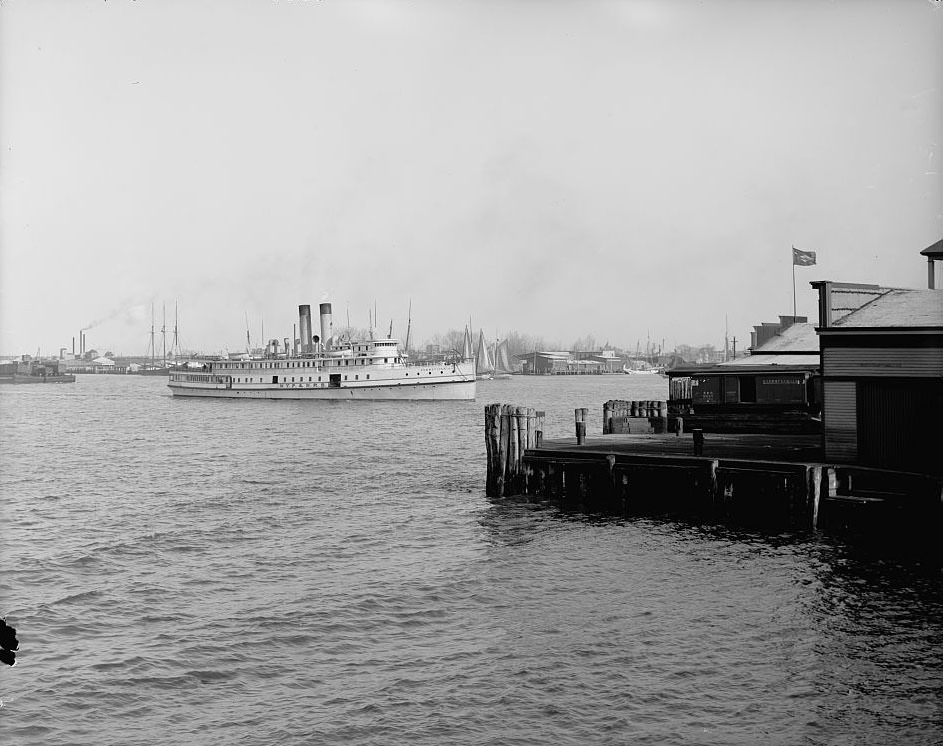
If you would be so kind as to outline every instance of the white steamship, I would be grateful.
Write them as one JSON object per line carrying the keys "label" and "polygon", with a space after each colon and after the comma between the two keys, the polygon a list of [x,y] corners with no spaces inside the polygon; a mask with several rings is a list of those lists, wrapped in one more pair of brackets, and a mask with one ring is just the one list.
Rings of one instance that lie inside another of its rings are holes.
{"label": "white steamship", "polygon": [[413,364],[398,350],[398,339],[388,338],[359,341],[338,341],[333,336],[331,303],[321,303],[320,308],[320,335],[312,335],[311,309],[309,305],[299,305],[299,338],[290,346],[287,337],[282,351],[277,341],[270,342],[262,358],[202,361],[194,369],[192,361],[184,372],[175,371],[170,374],[168,386],[174,396],[281,399],[446,400],[473,400],[475,396],[475,361],[471,359],[432,364]]}

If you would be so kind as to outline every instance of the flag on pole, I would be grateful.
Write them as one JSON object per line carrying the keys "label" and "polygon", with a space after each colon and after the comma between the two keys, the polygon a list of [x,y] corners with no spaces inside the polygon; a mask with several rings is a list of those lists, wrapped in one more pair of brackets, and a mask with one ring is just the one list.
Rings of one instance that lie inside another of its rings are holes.
{"label": "flag on pole", "polygon": [[816,253],[812,251],[803,251],[792,247],[793,255],[793,266],[810,266],[816,264]]}

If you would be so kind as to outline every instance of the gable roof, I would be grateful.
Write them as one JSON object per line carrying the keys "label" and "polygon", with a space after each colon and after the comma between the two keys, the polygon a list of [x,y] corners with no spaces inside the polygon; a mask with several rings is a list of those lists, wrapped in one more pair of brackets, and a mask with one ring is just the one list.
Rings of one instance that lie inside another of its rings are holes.
{"label": "gable roof", "polygon": [[943,327],[943,290],[891,290],[835,322],[831,328],[856,328],[903,327]]}

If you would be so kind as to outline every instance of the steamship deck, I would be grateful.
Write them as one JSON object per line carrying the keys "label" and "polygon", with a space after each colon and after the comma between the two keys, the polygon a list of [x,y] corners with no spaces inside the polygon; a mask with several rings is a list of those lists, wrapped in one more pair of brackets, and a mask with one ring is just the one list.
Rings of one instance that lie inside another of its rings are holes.
{"label": "steamship deck", "polygon": [[338,342],[333,335],[330,303],[320,305],[321,335],[311,335],[310,306],[299,306],[300,336],[291,346],[286,338],[282,353],[277,340],[270,341],[261,359],[217,360],[189,364],[185,371],[171,372],[168,384],[173,396],[191,397],[289,399],[436,400],[475,400],[475,360],[457,360],[448,363],[412,364],[399,351],[398,340],[391,338]]}

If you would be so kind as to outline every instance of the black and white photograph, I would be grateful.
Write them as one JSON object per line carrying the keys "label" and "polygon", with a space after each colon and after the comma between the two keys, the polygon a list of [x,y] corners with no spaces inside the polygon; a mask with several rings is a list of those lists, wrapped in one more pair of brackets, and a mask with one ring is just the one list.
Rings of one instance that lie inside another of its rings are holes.
{"label": "black and white photograph", "polygon": [[943,746],[943,4],[938,0],[0,0],[0,741],[17,746],[281,745],[354,746]]}

